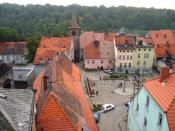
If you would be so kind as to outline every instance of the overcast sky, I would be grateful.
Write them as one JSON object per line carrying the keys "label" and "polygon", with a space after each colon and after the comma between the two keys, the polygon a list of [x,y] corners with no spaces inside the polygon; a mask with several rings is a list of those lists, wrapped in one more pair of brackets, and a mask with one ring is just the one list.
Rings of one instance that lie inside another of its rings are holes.
{"label": "overcast sky", "polygon": [[110,6],[116,6],[123,5],[127,6],[142,7],[149,7],[160,8],[175,9],[175,0],[0,0],[0,3],[13,3],[25,5],[28,4],[41,4],[43,5],[47,3],[54,5],[64,5],[64,6],[72,4],[76,4],[90,6],[97,6],[104,5],[109,7]]}

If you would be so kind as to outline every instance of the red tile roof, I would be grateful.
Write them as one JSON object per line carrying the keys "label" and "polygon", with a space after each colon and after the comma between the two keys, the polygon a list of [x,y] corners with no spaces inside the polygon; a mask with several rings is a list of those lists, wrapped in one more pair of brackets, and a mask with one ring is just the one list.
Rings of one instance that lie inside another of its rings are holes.
{"label": "red tile roof", "polygon": [[127,40],[129,45],[130,44],[134,43],[134,38],[131,36],[129,36],[125,34],[121,35],[117,35],[115,38],[115,43],[118,44],[122,45],[125,44],[125,43]]}
{"label": "red tile roof", "polygon": [[109,41],[113,41],[115,39],[116,33],[114,32],[108,32],[110,33],[106,33],[105,36],[105,40]]}
{"label": "red tile roof", "polygon": [[[56,120],[60,117],[56,114],[59,110],[59,114],[60,114],[63,121],[59,121],[58,125],[60,125],[59,131],[64,129],[64,127],[71,127],[71,122],[73,126],[73,129],[80,130],[81,130],[81,124],[85,125],[93,131],[97,131],[96,122],[95,124],[90,106],[83,91],[83,89],[80,82],[80,76],[78,68],[72,63],[70,61],[65,55],[61,54],[59,56],[55,56],[55,57],[49,69],[52,69],[50,75],[51,73],[51,81],[53,81],[52,85],[52,89],[44,92],[41,92],[42,97],[40,97],[40,101],[37,105],[38,110],[37,115],[38,113],[37,121],[39,122],[37,126],[39,128],[44,126],[47,130],[57,131],[58,129],[53,128],[57,122]],[[54,94],[54,100],[52,97],[52,101],[50,105],[46,101],[49,97],[51,93]],[[44,80],[36,79],[36,83],[40,83],[37,80],[43,81]],[[46,110],[45,106],[41,106],[43,105],[48,105],[47,110]],[[42,88],[42,84],[39,91],[43,91]],[[65,115],[69,119],[64,119],[66,118]],[[52,118],[53,114],[56,118],[54,117]],[[49,125],[49,128],[46,126]],[[43,110],[45,111],[43,114]],[[62,127],[61,129],[61,125],[63,125]],[[44,98],[47,97],[47,99]]]}
{"label": "red tile roof", "polygon": [[94,39],[94,32],[83,32],[82,34],[81,32],[80,41],[80,47],[83,48],[93,41]]}
{"label": "red tile roof", "polygon": [[43,108],[43,109],[38,120],[39,121],[38,125],[40,125],[36,128],[39,130],[44,129],[44,131],[76,131],[76,129],[71,122],[69,118],[64,111],[57,100],[55,95],[53,94],[55,93],[50,93],[48,97],[47,96],[47,101],[44,107]]}
{"label": "red tile roof", "polygon": [[37,49],[33,63],[34,64],[40,64],[40,60],[45,61],[43,62],[48,63],[49,59],[52,59],[58,52],[62,51],[66,51],[66,48],[55,48],[57,47],[53,48],[54,47],[50,48],[37,48]]}
{"label": "red tile roof", "polygon": [[35,95],[35,102],[37,105],[40,98],[41,93],[42,91],[41,90],[43,79],[45,73],[45,69],[43,69],[36,78],[33,84],[33,88],[37,90],[36,94]]}
{"label": "red tile roof", "polygon": [[100,57],[100,43],[95,43],[95,41],[92,42],[85,47],[84,50],[84,55],[85,59],[99,59]]}
{"label": "red tile roof", "polygon": [[70,37],[53,37],[49,38],[47,37],[42,37],[41,42],[40,40],[39,48],[66,48],[66,51],[70,51],[71,44],[72,38]]}
{"label": "red tile roof", "polygon": [[26,42],[0,42],[0,54],[17,54],[24,55],[27,44]]}
{"label": "red tile roof", "polygon": [[162,30],[158,31],[150,31],[149,34],[149,38],[145,39],[145,42],[149,43],[148,42],[153,44],[154,45],[156,46],[154,47],[157,48],[157,45],[162,47],[165,50],[164,53],[161,51],[162,52],[161,56],[160,54],[158,54],[160,49],[158,49],[160,48],[156,49],[156,52],[157,57],[166,56],[168,52],[170,55],[174,55],[175,53],[175,48],[174,50],[175,42],[175,36],[173,31],[169,30]]}
{"label": "red tile roof", "polygon": [[41,41],[40,42],[39,47],[37,49],[33,63],[36,64],[40,64],[40,60],[45,61],[43,62],[48,63],[49,58],[53,59],[51,58],[56,55],[58,52],[63,51],[67,51],[65,52],[69,53],[71,46],[72,38],[70,37],[52,37],[50,38],[46,37],[42,37]]}
{"label": "red tile roof", "polygon": [[169,77],[165,80],[163,81],[165,82],[163,85],[163,83],[159,81],[159,77],[145,82],[144,85],[144,86],[149,93],[154,99],[163,111],[166,113],[169,127],[170,131],[174,131],[175,129],[175,80],[175,73],[173,73],[169,75]]}

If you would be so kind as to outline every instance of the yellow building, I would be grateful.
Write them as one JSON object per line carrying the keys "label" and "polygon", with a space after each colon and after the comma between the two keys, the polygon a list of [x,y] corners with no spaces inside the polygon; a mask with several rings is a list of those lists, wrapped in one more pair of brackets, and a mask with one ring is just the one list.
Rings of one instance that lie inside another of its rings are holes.
{"label": "yellow building", "polygon": [[114,41],[115,60],[115,68],[117,72],[128,72],[132,73],[136,71],[137,70],[141,71],[139,72],[146,71],[152,69],[155,55],[153,46],[144,43],[126,44],[120,45],[116,45]]}

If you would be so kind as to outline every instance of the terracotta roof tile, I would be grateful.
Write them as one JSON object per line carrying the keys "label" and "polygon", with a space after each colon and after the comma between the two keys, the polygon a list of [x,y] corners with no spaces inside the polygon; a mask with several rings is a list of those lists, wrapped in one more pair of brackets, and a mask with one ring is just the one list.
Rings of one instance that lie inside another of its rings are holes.
{"label": "terracotta roof tile", "polygon": [[24,55],[27,44],[26,42],[0,42],[0,54],[19,54]]}
{"label": "terracotta roof tile", "polygon": [[48,63],[49,59],[52,59],[58,52],[62,51],[66,51],[66,49],[64,48],[55,48],[57,47],[53,48],[55,47],[51,47],[49,48],[37,48],[37,49],[33,63],[34,64],[40,64],[40,60],[45,61],[43,62]]}
{"label": "terracotta roof tile", "polygon": [[167,78],[165,83],[164,84],[160,82],[159,83],[159,78],[156,78],[145,82],[144,85],[144,86],[157,103],[163,111],[167,114],[167,118],[170,131],[174,131],[175,127],[175,80],[175,73],[171,73],[173,74],[170,74],[168,78]]}
{"label": "terracotta roof tile", "polygon": [[155,50],[156,52],[157,57],[162,57],[168,54],[166,54],[167,52],[171,55],[174,55],[175,53],[175,48],[174,50],[175,42],[175,36],[173,31],[169,30],[161,30],[159,31],[150,31],[149,34],[150,38],[146,39],[145,38],[145,42],[149,42],[149,40],[151,40],[153,45],[158,46],[160,46],[165,50],[167,51],[160,51],[161,53],[161,54],[160,56],[159,50],[163,50],[163,49],[157,49]]}
{"label": "terracotta roof tile", "polygon": [[46,105],[44,107],[38,120],[39,121],[38,124],[39,126],[36,128],[39,130],[43,129],[45,131],[76,131],[76,130],[75,126],[74,128],[70,120],[69,119],[69,118],[61,107],[59,103],[55,97],[53,93],[50,93],[47,99]]}
{"label": "terracotta roof tile", "polygon": [[124,42],[128,41],[128,44],[130,44],[134,43],[134,38],[130,36],[123,34],[125,35],[119,35],[115,37],[115,43],[118,44],[122,45],[126,43]]}
{"label": "terracotta roof tile", "polygon": [[[64,126],[66,127],[70,127],[71,122],[75,130],[81,130],[81,124],[85,125],[93,131],[97,131],[97,128],[88,102],[82,88],[80,81],[80,76],[78,68],[72,63],[70,61],[65,55],[57,55],[59,56],[55,56],[50,68],[52,69],[51,78],[54,83],[52,83],[52,89],[51,91],[54,95],[56,100],[52,101],[52,104],[48,105],[47,110],[46,109],[43,117],[43,113],[39,113],[38,122],[38,127],[45,126],[46,129],[54,131],[60,130],[64,130]],[[53,115],[59,117],[57,114],[52,114],[52,111],[56,113],[59,111],[57,110],[62,110],[63,112],[61,113],[65,121],[65,114],[68,118],[67,122],[63,121],[59,121],[61,122],[57,125],[60,125],[60,128],[56,129],[51,127],[55,127],[56,122],[56,118],[54,117],[52,118]],[[47,95],[45,93],[41,93],[43,97],[40,98],[40,102],[41,106],[43,105],[41,102],[47,103],[43,101]],[[58,104],[58,106],[57,107],[54,101],[57,100]],[[36,79],[36,82],[40,82],[38,80]],[[49,127],[47,126],[48,124],[49,122]],[[63,126],[61,128],[61,125],[65,125]],[[39,107],[40,105],[36,106]],[[40,80],[41,81],[43,80],[37,79]],[[42,89],[39,90],[42,91]],[[44,87],[39,87],[42,88]],[[43,118],[45,119],[40,119]]]}
{"label": "terracotta roof tile", "polygon": [[42,37],[41,41],[40,42],[39,48],[66,48],[66,51],[69,51],[70,50],[72,38],[70,37],[49,37],[51,38],[46,37]]}

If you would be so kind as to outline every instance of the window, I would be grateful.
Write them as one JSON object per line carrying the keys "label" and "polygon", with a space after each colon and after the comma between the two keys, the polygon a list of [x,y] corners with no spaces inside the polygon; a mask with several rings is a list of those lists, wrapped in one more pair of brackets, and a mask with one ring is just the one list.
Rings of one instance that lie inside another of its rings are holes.
{"label": "window", "polygon": [[146,105],[148,108],[149,104],[149,97],[147,95],[146,101]]}
{"label": "window", "polygon": [[160,113],[159,112],[158,123],[160,125],[162,125],[163,115]]}
{"label": "window", "polygon": [[88,59],[87,61],[88,65],[90,62]]}
{"label": "window", "polygon": [[131,67],[131,63],[129,63],[129,67]]}
{"label": "window", "polygon": [[151,49],[148,50],[151,51]]}
{"label": "window", "polygon": [[145,62],[144,60],[143,65],[146,65],[146,61]]}
{"label": "window", "polygon": [[119,60],[121,60],[121,54],[119,57]]}
{"label": "window", "polygon": [[139,109],[139,104],[137,103],[136,107],[136,111],[140,110]]}
{"label": "window", "polygon": [[130,60],[132,60],[132,56],[130,56]]}
{"label": "window", "polygon": [[120,67],[122,67],[122,63],[120,63]]}
{"label": "window", "polygon": [[144,58],[149,58],[149,54],[144,54]]}
{"label": "window", "polygon": [[125,56],[123,56],[123,60],[125,60]]}
{"label": "window", "polygon": [[94,62],[96,61],[92,60],[92,64],[96,63]]}
{"label": "window", "polygon": [[140,47],[139,50],[140,51],[141,51]]}
{"label": "window", "polygon": [[128,50],[127,52],[129,52]]}
{"label": "window", "polygon": [[127,60],[129,60],[129,54],[127,57]]}
{"label": "window", "polygon": [[140,58],[140,54],[138,54],[138,58]]}
{"label": "window", "polygon": [[120,51],[121,53],[121,50]]}
{"label": "window", "polygon": [[127,67],[127,63],[124,63],[124,67]]}
{"label": "window", "polygon": [[112,63],[111,59],[110,61],[109,59],[109,64]]}
{"label": "window", "polygon": [[140,61],[137,61],[137,65],[140,65]]}
{"label": "window", "polygon": [[101,60],[101,64],[103,64],[103,60]]}
{"label": "window", "polygon": [[147,126],[147,120],[145,116],[144,119],[144,126]]}
{"label": "window", "polygon": [[125,52],[124,50],[123,52]]}
{"label": "window", "polygon": [[22,74],[19,74],[19,79],[22,79]]}
{"label": "window", "polygon": [[146,49],[143,50],[146,51]]}

